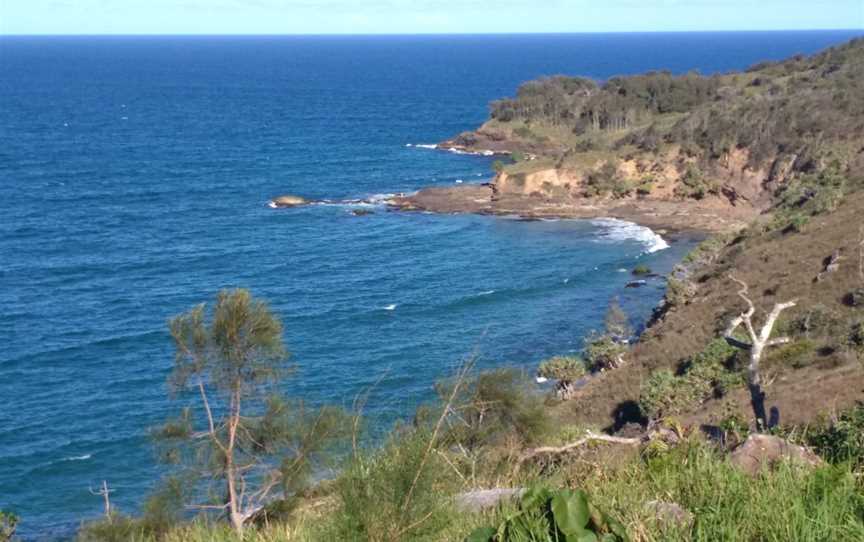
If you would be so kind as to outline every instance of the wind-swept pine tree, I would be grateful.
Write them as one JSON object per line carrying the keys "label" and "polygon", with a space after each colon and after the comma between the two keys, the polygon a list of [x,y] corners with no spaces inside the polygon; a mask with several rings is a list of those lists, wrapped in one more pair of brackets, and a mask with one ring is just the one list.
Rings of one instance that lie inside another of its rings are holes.
{"label": "wind-swept pine tree", "polygon": [[204,303],[170,320],[169,327],[176,348],[175,365],[168,382],[175,393],[191,392],[200,409],[185,408],[179,417],[166,423],[154,436],[167,446],[164,458],[180,467],[179,477],[193,488],[184,490],[191,509],[214,510],[224,513],[237,533],[242,535],[244,524],[277,496],[297,490],[297,484],[308,476],[312,459],[343,432],[345,418],[339,409],[327,408],[307,412],[300,403],[289,403],[278,394],[278,385],[290,370],[287,364],[289,355],[284,345],[282,323],[263,301],[254,299],[246,289],[219,292],[208,320]]}

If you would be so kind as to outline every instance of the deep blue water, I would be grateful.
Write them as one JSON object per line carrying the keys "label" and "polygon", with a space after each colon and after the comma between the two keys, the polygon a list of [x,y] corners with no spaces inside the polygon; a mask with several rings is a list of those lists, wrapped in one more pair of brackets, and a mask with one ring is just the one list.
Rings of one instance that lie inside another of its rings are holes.
{"label": "deep blue water", "polygon": [[600,325],[608,299],[617,294],[636,322],[645,318],[662,295],[662,283],[626,290],[627,270],[639,262],[665,272],[693,243],[685,239],[660,252],[645,254],[654,236],[630,225],[577,221],[529,222],[487,217],[391,213],[377,207],[370,216],[354,217],[347,206],[324,205],[292,210],[267,209],[267,198],[286,192],[318,198],[366,197],[456,181],[479,182],[490,178],[490,160],[406,147],[408,143],[433,143],[483,122],[489,100],[511,94],[520,82],[544,74],[567,73],[601,78],[651,69],[727,71],[844,41],[856,32],[573,35],[562,36],[159,38],[0,38],[0,394],[0,507],[20,513],[26,540],[68,535],[81,519],[99,514],[100,501],[87,490],[107,478],[116,504],[132,513],[159,474],[144,433],[177,408],[166,397],[165,379],[173,361],[165,320],[227,287],[243,286],[268,299],[286,323],[285,337],[300,370],[285,390],[311,402],[349,405],[354,394],[383,376],[367,407],[372,430],[381,431],[431,395],[431,384],[477,348],[483,367],[517,365],[530,368],[546,356],[578,349],[585,332]]}

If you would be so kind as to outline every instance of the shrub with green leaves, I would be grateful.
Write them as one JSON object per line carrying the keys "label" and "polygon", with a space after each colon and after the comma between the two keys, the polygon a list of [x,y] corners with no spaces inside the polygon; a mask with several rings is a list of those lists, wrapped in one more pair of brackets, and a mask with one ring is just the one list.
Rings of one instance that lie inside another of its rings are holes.
{"label": "shrub with green leaves", "polygon": [[15,533],[19,522],[18,516],[13,513],[1,510],[0,511],[0,542],[6,542],[11,540]]}
{"label": "shrub with green leaves", "polygon": [[864,467],[864,403],[859,403],[857,406],[843,413],[832,423],[818,430],[807,435],[806,442],[812,447],[824,458],[832,463],[849,462],[857,468]]}
{"label": "shrub with green leaves", "polygon": [[[542,395],[535,392],[535,386],[524,372],[513,369],[499,369],[483,372],[461,384],[447,419],[446,430],[442,438],[446,444],[457,444],[469,450],[477,449],[503,439],[517,439],[523,444],[532,444],[548,431],[548,421]],[[456,381],[443,380],[434,386],[443,404],[451,394]]]}
{"label": "shrub with green leaves", "polygon": [[644,414],[653,419],[677,415],[695,408],[712,397],[724,395],[729,390],[744,384],[744,375],[731,366],[738,351],[729,345],[722,339],[714,339],[704,349],[687,360],[682,367],[682,374],[678,375],[667,369],[656,371],[650,375],[643,384],[640,391],[640,408]]}
{"label": "shrub with green leaves", "polygon": [[466,538],[464,542],[505,542],[538,541],[582,542],[628,542],[629,538],[623,525],[616,519],[591,504],[586,493],[582,491],[562,490],[551,490],[547,488],[532,488],[523,495],[516,511],[508,515],[498,526],[484,527],[475,530]]}
{"label": "shrub with green leaves", "polygon": [[539,365],[538,372],[538,376],[552,380],[571,382],[584,376],[587,371],[585,361],[581,358],[577,356],[555,356],[544,361]]}
{"label": "shrub with green leaves", "polygon": [[428,448],[433,433],[424,428],[414,429],[396,430],[381,449],[371,454],[358,453],[335,483],[335,495],[338,501],[338,507],[330,518],[326,540],[363,541],[438,540],[438,535],[452,518],[452,496],[456,487],[453,471],[438,454]]}
{"label": "shrub with green leaves", "polygon": [[772,350],[763,363],[764,368],[779,367],[783,367],[802,368],[812,363],[815,357],[817,347],[816,343],[808,339],[802,339]]}
{"label": "shrub with green leaves", "polygon": [[592,335],[587,338],[584,351],[584,357],[588,365],[593,372],[597,372],[618,367],[622,355],[627,352],[627,346],[616,341],[608,334],[601,335]]}

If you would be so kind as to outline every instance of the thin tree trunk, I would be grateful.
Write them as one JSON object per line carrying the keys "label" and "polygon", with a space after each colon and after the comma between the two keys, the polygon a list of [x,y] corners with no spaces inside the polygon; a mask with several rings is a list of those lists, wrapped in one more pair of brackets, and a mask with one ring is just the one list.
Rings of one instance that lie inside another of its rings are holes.
{"label": "thin tree trunk", "polygon": [[236,438],[237,426],[239,422],[239,412],[240,408],[239,403],[239,390],[235,390],[232,394],[231,401],[231,411],[229,425],[228,445],[226,449],[226,475],[229,505],[229,520],[237,535],[242,538],[243,532],[243,517],[240,511],[240,504],[238,501],[236,482],[236,471],[234,461],[234,447]]}

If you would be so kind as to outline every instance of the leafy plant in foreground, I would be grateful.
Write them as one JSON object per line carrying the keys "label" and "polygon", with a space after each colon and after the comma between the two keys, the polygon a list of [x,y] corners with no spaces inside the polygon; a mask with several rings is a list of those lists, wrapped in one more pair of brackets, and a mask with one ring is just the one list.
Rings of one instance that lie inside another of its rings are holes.
{"label": "leafy plant in foreground", "polygon": [[625,542],[629,541],[626,531],[621,523],[590,504],[587,494],[583,491],[561,490],[551,490],[547,488],[532,488],[523,495],[517,511],[509,515],[496,527],[483,527],[475,530],[467,537],[465,542],[512,542],[524,540],[546,540],[559,542]]}

